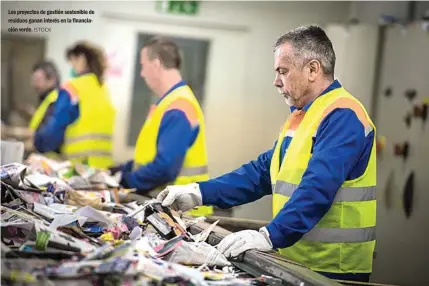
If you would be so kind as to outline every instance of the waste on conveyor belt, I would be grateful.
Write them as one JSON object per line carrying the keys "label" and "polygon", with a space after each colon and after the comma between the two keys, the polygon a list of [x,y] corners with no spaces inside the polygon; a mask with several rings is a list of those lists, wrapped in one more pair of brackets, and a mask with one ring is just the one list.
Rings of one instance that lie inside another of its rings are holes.
{"label": "waste on conveyor belt", "polygon": [[2,282],[9,285],[151,285],[268,285],[266,277],[251,277],[247,274],[238,270],[213,246],[205,242],[214,225],[194,236],[187,230],[200,219],[183,217],[173,210],[162,206],[159,201],[154,199],[121,203],[121,197],[135,190],[120,189],[116,179],[106,171],[91,168],[85,165],[54,161],[38,154],[31,154],[24,164],[14,163],[1,166],[1,229],[2,249],[1,270]]}

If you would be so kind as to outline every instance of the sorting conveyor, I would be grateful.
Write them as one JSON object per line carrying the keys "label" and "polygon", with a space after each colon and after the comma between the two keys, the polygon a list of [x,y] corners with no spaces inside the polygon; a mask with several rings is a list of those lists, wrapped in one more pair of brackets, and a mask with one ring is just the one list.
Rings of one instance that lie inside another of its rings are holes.
{"label": "sorting conveyor", "polygon": [[[235,266],[253,276],[265,275],[280,279],[281,283],[274,283],[273,286],[328,286],[351,285],[384,286],[390,286],[381,284],[331,280],[299,264],[289,260],[273,251],[268,253],[254,250],[249,250],[232,262]],[[227,234],[245,229],[258,229],[267,223],[262,221],[249,220],[225,217],[214,217],[207,217],[206,222],[200,222],[190,227],[190,232],[194,234],[198,233],[205,229],[213,222],[220,221],[209,236],[207,242],[212,245],[217,245]]]}

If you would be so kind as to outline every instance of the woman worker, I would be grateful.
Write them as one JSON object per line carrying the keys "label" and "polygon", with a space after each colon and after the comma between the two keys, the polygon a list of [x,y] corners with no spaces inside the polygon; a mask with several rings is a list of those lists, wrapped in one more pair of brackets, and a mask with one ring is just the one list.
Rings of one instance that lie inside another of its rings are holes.
{"label": "woman worker", "polygon": [[112,137],[114,129],[115,111],[109,97],[108,91],[104,83],[104,75],[106,64],[103,51],[92,44],[83,41],[75,44],[66,51],[67,60],[71,66],[74,77],[60,87],[53,115],[45,125],[37,130],[34,139],[35,148],[41,153],[50,152],[60,147],[62,156],[69,160],[86,164],[92,167],[103,169],[113,166],[112,153]]}

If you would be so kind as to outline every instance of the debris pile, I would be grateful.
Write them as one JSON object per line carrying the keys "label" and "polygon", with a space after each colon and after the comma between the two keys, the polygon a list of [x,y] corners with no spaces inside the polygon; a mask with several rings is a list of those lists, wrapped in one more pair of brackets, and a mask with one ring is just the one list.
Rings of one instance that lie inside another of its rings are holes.
{"label": "debris pile", "polygon": [[173,210],[162,206],[159,201],[152,199],[142,202],[121,203],[121,197],[134,191],[121,189],[116,178],[112,177],[108,172],[69,162],[57,162],[33,153],[27,160],[25,165],[14,163],[1,166],[1,194],[2,282],[9,285],[162,285],[170,284],[185,285],[267,285],[269,280],[264,276],[256,278],[238,270],[213,246],[205,242],[216,223],[197,235],[192,235],[187,229],[198,220],[182,217]]}

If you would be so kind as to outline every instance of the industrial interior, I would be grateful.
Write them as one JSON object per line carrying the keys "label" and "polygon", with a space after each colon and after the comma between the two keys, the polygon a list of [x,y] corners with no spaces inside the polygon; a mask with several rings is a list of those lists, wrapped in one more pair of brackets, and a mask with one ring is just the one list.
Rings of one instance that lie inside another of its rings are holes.
{"label": "industrial interior", "polygon": [[425,1],[93,1],[1,1],[1,189],[2,285],[96,285],[279,286],[342,285],[429,286],[429,207],[429,171],[429,2]]}

